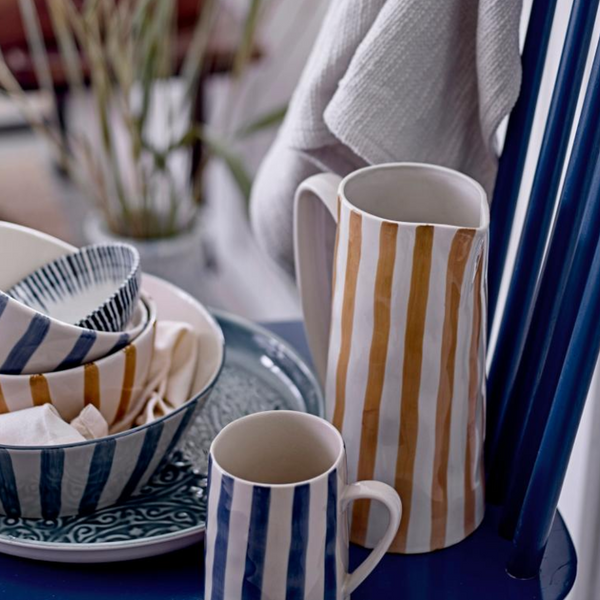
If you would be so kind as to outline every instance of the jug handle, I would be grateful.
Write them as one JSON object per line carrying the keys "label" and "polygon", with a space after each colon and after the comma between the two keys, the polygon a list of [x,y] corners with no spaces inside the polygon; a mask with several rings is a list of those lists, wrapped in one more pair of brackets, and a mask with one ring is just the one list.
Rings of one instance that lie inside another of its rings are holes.
{"label": "jug handle", "polygon": [[300,185],[296,193],[294,211],[294,241],[296,276],[301,298],[306,333],[316,371],[322,386],[325,386],[331,314],[332,286],[332,269],[333,255],[328,256],[327,238],[335,231],[337,222],[337,195],[341,177],[330,173],[323,173],[309,178]]}

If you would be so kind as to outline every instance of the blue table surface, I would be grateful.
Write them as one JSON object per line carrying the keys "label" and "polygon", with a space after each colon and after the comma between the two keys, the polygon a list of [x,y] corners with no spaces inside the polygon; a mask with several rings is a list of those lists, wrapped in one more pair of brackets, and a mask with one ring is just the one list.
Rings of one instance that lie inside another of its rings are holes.
{"label": "blue table surface", "polygon": [[[407,556],[387,555],[369,578],[352,596],[353,600],[483,600],[558,600],[564,598],[572,586],[575,579],[577,560],[571,539],[561,516],[557,516],[538,579],[523,581],[516,580],[507,575],[504,569],[511,544],[497,536],[498,508],[488,506],[485,520],[478,530],[466,540],[451,548],[428,554]],[[163,556],[135,561],[94,565],[68,565],[33,561],[0,555],[0,598],[11,600],[129,599],[134,600],[202,600],[203,547],[199,544],[187,549]],[[309,354],[301,325],[297,323],[269,324],[270,329],[290,342],[305,358]],[[351,551],[351,565],[359,564],[369,553],[363,549],[352,546]]]}

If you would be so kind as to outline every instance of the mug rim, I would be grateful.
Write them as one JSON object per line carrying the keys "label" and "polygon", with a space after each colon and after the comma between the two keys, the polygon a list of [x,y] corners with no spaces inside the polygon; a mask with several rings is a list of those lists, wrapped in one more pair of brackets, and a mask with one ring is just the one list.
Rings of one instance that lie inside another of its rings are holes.
{"label": "mug rim", "polygon": [[[269,410],[250,414],[239,418],[226,425],[217,435],[211,443],[209,450],[209,456],[213,465],[217,467],[222,474],[241,484],[257,487],[274,488],[278,489],[293,488],[303,485],[310,484],[328,476],[339,467],[345,456],[345,444],[341,434],[330,422],[323,418],[312,414],[299,411],[289,410]],[[235,475],[230,472],[221,465],[216,458],[214,452],[215,445],[223,435],[240,423],[274,414],[303,419],[326,426],[332,434],[334,434],[338,443],[339,447],[337,455],[334,461],[326,470],[311,478],[288,483],[269,483],[253,481]]]}
{"label": "mug rim", "polygon": [[[430,163],[418,162],[392,162],[372,165],[357,169],[348,174],[340,181],[338,189],[341,202],[346,204],[350,209],[366,217],[380,222],[397,223],[416,227],[426,225],[452,230],[461,229],[471,230],[480,232],[485,231],[489,228],[490,216],[487,193],[481,184],[471,177],[455,169]],[[347,184],[369,172],[380,170],[402,170],[408,168],[414,168],[432,171],[436,171],[463,181],[472,187],[478,193],[480,213],[480,223],[478,227],[449,225],[444,223],[418,222],[388,219],[369,212],[357,206],[348,199],[345,190]]]}

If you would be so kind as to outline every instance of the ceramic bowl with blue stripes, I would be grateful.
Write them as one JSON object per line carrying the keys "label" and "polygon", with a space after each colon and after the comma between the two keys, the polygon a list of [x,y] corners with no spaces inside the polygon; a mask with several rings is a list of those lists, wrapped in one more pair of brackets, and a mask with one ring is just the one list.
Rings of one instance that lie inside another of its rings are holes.
{"label": "ceramic bowl with blue stripes", "polygon": [[147,323],[147,312],[139,301],[129,324],[123,332],[102,332],[74,326],[51,318],[13,299],[2,291],[10,289],[29,274],[60,257],[76,253],[76,248],[58,239],[32,229],[0,221],[0,254],[3,258],[3,264],[0,270],[0,374],[35,374],[70,368],[99,359],[127,345],[137,337]]}
{"label": "ceramic bowl with blue stripes", "polygon": [[142,302],[138,300],[131,321],[123,332],[101,332],[68,324],[49,317],[23,304],[0,291],[0,374],[15,375],[25,374],[30,375],[65,370],[98,360],[115,352],[133,342],[147,325],[148,313]]}
{"label": "ceramic bowl with blue stripes", "polygon": [[[46,266],[10,288],[9,292],[20,299],[18,299],[0,290],[0,374],[13,375],[31,375],[69,369],[100,359],[113,353],[133,342],[145,327],[148,319],[148,314],[142,302],[137,299],[132,307],[133,314],[122,331],[99,331],[95,329],[71,324],[40,311],[34,306],[21,302],[25,293],[25,284],[30,277],[34,278]],[[36,249],[37,237],[32,235],[25,236],[20,230],[16,230],[16,242],[21,241],[22,248],[15,244],[18,249],[31,248]],[[70,247],[56,239],[56,253]],[[78,256],[76,252],[59,258],[48,265],[68,260],[71,256]],[[0,227],[0,249],[7,231]],[[42,240],[53,249],[53,238]],[[14,236],[15,230],[7,230]],[[9,238],[10,243],[14,244],[15,240]],[[138,280],[139,270],[134,279]]]}
{"label": "ceramic bowl with blue stripes", "polygon": [[47,447],[25,447],[0,445],[0,513],[13,517],[54,519],[58,517],[91,513],[98,509],[118,503],[139,492],[161,464],[172,452],[196,413],[208,398],[219,376],[224,360],[224,337],[218,324],[203,306],[180,290],[153,277],[148,283],[156,303],[158,319],[167,320],[175,319],[190,323],[199,335],[200,353],[189,401],[176,410],[150,423],[103,438],[79,443]]}
{"label": "ceramic bowl with blue stripes", "polygon": [[0,413],[13,412],[49,403],[55,407],[65,421],[69,422],[79,415],[87,404],[93,404],[102,414],[108,423],[110,431],[114,433],[128,428],[142,409],[143,393],[146,386],[153,354],[156,319],[156,306],[149,294],[143,293],[141,300],[148,314],[145,327],[133,342],[101,359],[72,368],[46,373],[27,375],[12,375],[0,374]]}
{"label": "ceramic bowl with blue stripes", "polygon": [[128,244],[112,243],[87,246],[72,254],[60,257],[33,272],[7,291],[8,295],[29,307],[56,320],[92,330],[108,332],[121,332],[131,319],[139,295],[141,275],[139,252]]}

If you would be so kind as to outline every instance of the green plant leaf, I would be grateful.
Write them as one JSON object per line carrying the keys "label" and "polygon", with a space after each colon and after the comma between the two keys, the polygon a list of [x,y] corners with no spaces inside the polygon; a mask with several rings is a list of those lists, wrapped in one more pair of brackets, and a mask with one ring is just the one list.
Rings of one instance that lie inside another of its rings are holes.
{"label": "green plant leaf", "polygon": [[281,124],[286,114],[288,106],[286,105],[272,110],[260,116],[256,119],[238,129],[234,135],[235,138],[240,139],[244,139],[249,137],[255,133],[275,127]]}
{"label": "green plant leaf", "polygon": [[218,156],[224,162],[246,202],[247,204],[249,202],[252,184],[252,180],[245,168],[240,158],[222,147],[211,146],[210,148],[214,155]]}
{"label": "green plant leaf", "polygon": [[[165,155],[168,155],[175,150],[180,148],[192,146],[194,142],[199,141],[203,144],[206,151],[212,156],[224,162],[245,200],[249,200],[252,183],[252,178],[246,170],[240,157],[228,148],[226,144],[216,139],[207,133],[205,129],[198,125],[196,125],[184,133],[180,139],[172,143],[166,150]],[[155,161],[160,159],[157,152],[148,147],[147,149],[153,152]]]}
{"label": "green plant leaf", "polygon": [[[191,31],[179,32],[177,26],[177,0],[46,0],[70,91],[83,91],[84,82],[93,103],[93,119],[82,127],[79,135],[69,131],[72,154],[67,156],[76,181],[83,183],[103,210],[110,225],[135,236],[165,235],[179,227],[184,210],[194,210],[201,195],[201,175],[209,160],[222,161],[245,200],[249,198],[252,179],[236,149],[236,142],[279,124],[285,115],[285,107],[280,107],[245,124],[236,132],[231,126],[221,133],[206,129],[204,123],[192,123],[188,131],[175,140],[174,124],[182,111],[188,111],[201,79],[211,66],[206,64],[206,50],[217,31],[217,21],[224,10],[222,0],[197,0],[201,8]],[[265,8],[275,0],[245,0],[245,19],[233,40],[235,51],[231,66],[234,83],[226,101],[224,114],[234,114],[237,87],[248,69],[255,53],[255,40]],[[45,136],[59,149],[65,149],[64,140],[45,118],[33,108],[5,62],[0,48],[0,84],[15,101],[37,132]],[[155,182],[171,176],[169,165],[171,155],[181,149],[191,152],[197,142],[202,144],[199,167],[181,185],[181,189],[170,183],[170,211],[166,218],[163,210],[164,194],[158,200],[154,195]],[[170,77],[179,77],[187,90],[182,99],[167,100],[164,107],[169,135],[163,143],[153,142],[145,126],[151,112],[156,85],[170,85]],[[52,88],[36,11],[38,0],[17,0],[29,23],[28,38],[44,88]]]}

